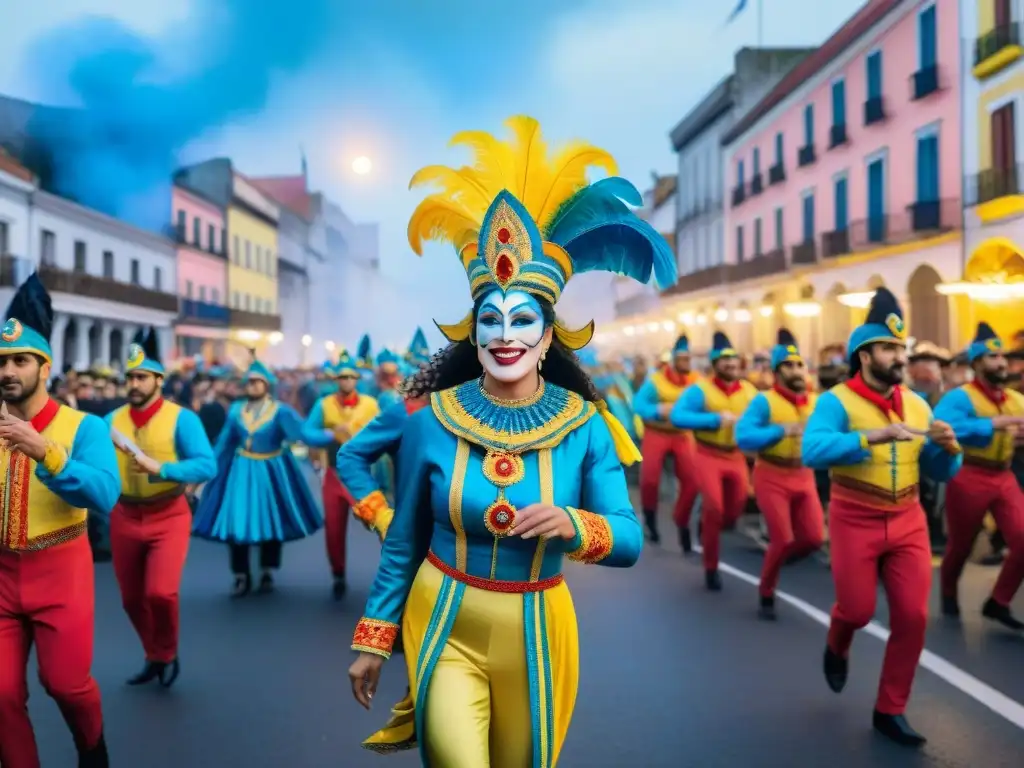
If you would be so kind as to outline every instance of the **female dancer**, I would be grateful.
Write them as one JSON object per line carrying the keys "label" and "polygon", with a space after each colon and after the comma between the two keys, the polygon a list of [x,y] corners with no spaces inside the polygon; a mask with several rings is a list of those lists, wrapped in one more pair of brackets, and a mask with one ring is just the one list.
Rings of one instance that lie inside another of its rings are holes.
{"label": "female dancer", "polygon": [[549,159],[536,120],[519,116],[508,121],[516,140],[506,144],[483,132],[460,133],[454,140],[476,150],[476,168],[455,170],[434,165],[419,172],[411,184],[438,183],[445,191],[425,198],[409,223],[410,245],[419,254],[424,238],[453,242],[469,276],[474,308],[459,324],[440,327],[452,344],[410,380],[408,397],[429,395],[430,405],[409,415],[397,458],[397,504],[364,616],[356,627],[353,648],[361,653],[350,669],[354,696],[368,708],[384,661],[390,656],[401,622],[411,690],[386,727],[364,744],[377,752],[419,746],[422,764],[436,768],[548,768],[556,764],[574,706],[578,676],[578,637],[573,605],[562,575],[562,558],[625,568],[637,561],[644,538],[630,503],[622,467],[641,458],[622,426],[610,415],[572,352],[591,341],[593,323],[573,332],[557,321],[553,308],[567,280],[576,273],[598,269],[670,286],[675,280],[675,260],[665,240],[626,206],[642,204],[635,187],[617,177],[587,185],[586,172],[593,165],[614,173],[615,161],[601,150],[577,142]]}

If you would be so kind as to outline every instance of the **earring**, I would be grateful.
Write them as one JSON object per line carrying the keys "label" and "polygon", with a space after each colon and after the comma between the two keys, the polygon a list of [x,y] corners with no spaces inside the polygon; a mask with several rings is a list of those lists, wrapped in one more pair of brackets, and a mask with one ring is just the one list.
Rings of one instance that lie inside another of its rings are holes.
{"label": "earring", "polygon": [[547,355],[547,348],[544,348],[541,353],[538,363],[538,371],[541,370],[545,359]]}

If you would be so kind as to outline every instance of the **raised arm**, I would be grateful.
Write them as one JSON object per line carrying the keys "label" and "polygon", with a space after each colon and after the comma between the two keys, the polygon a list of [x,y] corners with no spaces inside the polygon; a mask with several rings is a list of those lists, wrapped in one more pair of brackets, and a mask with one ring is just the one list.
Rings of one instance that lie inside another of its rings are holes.
{"label": "raised arm", "polygon": [[842,404],[834,394],[826,392],[819,397],[805,429],[802,441],[802,461],[804,465],[816,469],[827,469],[833,466],[846,466],[859,464],[871,456],[866,436],[862,433],[849,431],[848,417]]}
{"label": "raised arm", "polygon": [[212,447],[201,422],[194,412],[183,408],[179,411],[175,428],[175,445],[178,461],[165,463],[160,466],[159,479],[189,485],[197,485],[213,479],[217,472],[217,466]]}
{"label": "raised arm", "polygon": [[777,444],[785,435],[785,428],[780,424],[773,424],[770,420],[770,405],[768,399],[760,392],[751,402],[738,421],[735,430],[735,436],[738,448],[743,452],[756,453],[767,449]]}
{"label": "raised arm", "polygon": [[992,419],[978,417],[974,406],[964,389],[955,389],[945,394],[937,404],[934,413],[935,419],[949,424],[961,444],[975,448],[986,448],[995,437],[995,427]]}
{"label": "raised arm", "polygon": [[335,441],[335,437],[332,431],[326,428],[324,424],[323,399],[321,398],[314,405],[302,428],[301,433],[302,442],[312,448],[325,448],[331,446]]}
{"label": "raised arm", "polygon": [[86,414],[77,429],[70,453],[55,444],[50,444],[43,461],[37,464],[36,475],[43,484],[67,503],[75,507],[96,511],[103,515],[108,515],[116,504],[121,492],[121,480],[114,447],[107,424],[96,415]]}
{"label": "raised arm", "polygon": [[711,431],[719,429],[721,425],[721,414],[707,412],[703,390],[698,385],[692,384],[685,389],[671,411],[670,420],[674,427],[687,430],[704,430]]}

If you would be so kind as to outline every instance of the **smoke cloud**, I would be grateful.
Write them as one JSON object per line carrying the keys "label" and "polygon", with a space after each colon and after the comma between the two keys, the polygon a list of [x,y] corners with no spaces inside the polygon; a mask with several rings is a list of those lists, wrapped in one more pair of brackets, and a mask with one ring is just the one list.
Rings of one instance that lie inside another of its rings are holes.
{"label": "smoke cloud", "polygon": [[194,0],[191,15],[156,39],[144,38],[110,18],[85,17],[59,27],[34,42],[27,54],[24,71],[35,73],[38,91],[48,103],[60,103],[77,109],[39,109],[34,113],[27,130],[32,144],[45,147],[45,182],[57,193],[150,230],[163,228],[170,219],[170,180],[186,145],[224,125],[262,112],[273,87],[308,67],[330,42],[341,3],[325,0]]}

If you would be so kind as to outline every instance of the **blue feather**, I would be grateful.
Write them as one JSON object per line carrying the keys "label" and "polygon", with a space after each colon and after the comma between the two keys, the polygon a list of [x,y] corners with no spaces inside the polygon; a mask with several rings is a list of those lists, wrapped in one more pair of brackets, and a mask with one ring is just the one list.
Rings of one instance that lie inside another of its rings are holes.
{"label": "blue feather", "polygon": [[361,360],[365,360],[371,357],[371,341],[368,334],[364,334],[359,343],[356,357]]}

